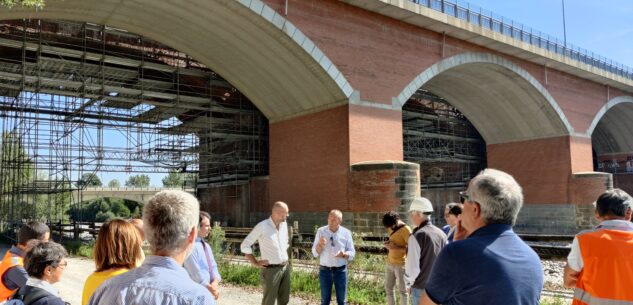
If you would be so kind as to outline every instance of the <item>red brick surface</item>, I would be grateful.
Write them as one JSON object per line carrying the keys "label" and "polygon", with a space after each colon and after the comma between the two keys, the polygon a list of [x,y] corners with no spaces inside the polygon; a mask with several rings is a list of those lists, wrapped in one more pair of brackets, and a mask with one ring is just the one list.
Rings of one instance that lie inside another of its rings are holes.
{"label": "red brick surface", "polygon": [[281,122],[270,124],[269,138],[270,148],[269,170],[270,176],[270,201],[284,201],[291,205],[293,210],[298,212],[307,211],[326,211],[336,208],[344,210],[348,208],[347,193],[347,183],[349,167],[349,144],[348,105],[343,106],[295,118]]}
{"label": "red brick surface", "polygon": [[[290,0],[288,18],[322,50],[342,72],[355,90],[359,91],[362,99],[391,105],[391,99],[396,96],[418,75],[442,59],[442,34],[412,25],[355,7],[336,0]],[[586,131],[598,110],[611,98],[625,94],[618,90],[562,72],[507,55],[467,42],[446,36],[444,49],[444,58],[467,52],[486,52],[501,56],[517,64],[527,71],[545,87],[558,103],[577,132]],[[283,14],[285,0],[263,0],[278,12]]]}
{"label": "red brick surface", "polygon": [[382,170],[380,171],[363,171],[350,173],[350,211],[354,212],[375,211],[383,211],[394,210],[400,204],[400,200],[394,196],[398,190],[396,185],[395,180],[398,175],[398,170]]}
{"label": "red brick surface", "polygon": [[492,145],[487,145],[488,167],[503,170],[513,175],[519,184],[523,187],[526,203],[545,203],[549,204],[556,203],[568,203],[567,188],[571,170],[570,137],[555,137],[553,138],[543,139]]}
{"label": "red brick surface", "polygon": [[349,119],[350,131],[350,164],[366,161],[381,160],[390,160],[403,161],[403,142],[402,119],[402,111],[397,111],[380,109],[369,107],[350,105]]}

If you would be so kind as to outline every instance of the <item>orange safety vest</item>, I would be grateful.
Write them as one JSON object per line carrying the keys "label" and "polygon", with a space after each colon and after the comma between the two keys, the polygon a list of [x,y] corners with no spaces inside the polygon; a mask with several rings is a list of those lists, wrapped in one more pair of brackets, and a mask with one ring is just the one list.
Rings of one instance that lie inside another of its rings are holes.
{"label": "orange safety vest", "polygon": [[572,305],[633,305],[633,232],[607,229],[600,229],[592,232],[583,233],[577,236],[583,263],[583,269],[579,275],[576,286]]}
{"label": "orange safety vest", "polygon": [[3,302],[9,299],[14,293],[18,289],[9,290],[4,284],[1,279],[8,270],[13,267],[18,266],[23,266],[23,258],[18,256],[14,256],[10,251],[7,251],[3,259],[0,263],[0,302]]}

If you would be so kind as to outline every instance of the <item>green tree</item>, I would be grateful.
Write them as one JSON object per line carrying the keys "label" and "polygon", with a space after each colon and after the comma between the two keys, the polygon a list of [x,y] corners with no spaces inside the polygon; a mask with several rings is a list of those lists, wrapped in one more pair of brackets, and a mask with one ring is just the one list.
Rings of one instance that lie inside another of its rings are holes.
{"label": "green tree", "polygon": [[125,184],[128,187],[146,188],[149,187],[150,183],[150,178],[149,176],[144,174],[139,174],[141,175],[136,175],[130,176],[127,180]]}
{"label": "green tree", "polygon": [[81,176],[81,177],[77,183],[79,187],[83,188],[84,187],[98,187],[102,186],[102,183],[100,179],[96,174],[92,173],[86,173]]}
{"label": "green tree", "polygon": [[108,187],[113,188],[118,188],[120,187],[120,183],[118,179],[113,179],[108,182]]}
{"label": "green tree", "polygon": [[182,187],[184,182],[183,175],[183,174],[175,172],[170,172],[169,174],[162,179],[163,186],[167,188],[171,188]]}
{"label": "green tree", "polygon": [[19,6],[27,8],[34,8],[39,9],[43,8],[45,4],[43,0],[0,0],[0,6],[4,6],[10,8],[12,8],[16,6]]}

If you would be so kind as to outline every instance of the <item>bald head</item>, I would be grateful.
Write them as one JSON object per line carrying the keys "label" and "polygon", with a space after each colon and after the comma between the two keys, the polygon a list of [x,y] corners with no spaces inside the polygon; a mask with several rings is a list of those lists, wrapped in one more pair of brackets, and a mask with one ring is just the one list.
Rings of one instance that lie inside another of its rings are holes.
{"label": "bald head", "polygon": [[289,209],[286,203],[280,201],[276,201],[273,205],[271,217],[273,221],[277,224],[281,223],[286,221],[287,218],[289,213]]}

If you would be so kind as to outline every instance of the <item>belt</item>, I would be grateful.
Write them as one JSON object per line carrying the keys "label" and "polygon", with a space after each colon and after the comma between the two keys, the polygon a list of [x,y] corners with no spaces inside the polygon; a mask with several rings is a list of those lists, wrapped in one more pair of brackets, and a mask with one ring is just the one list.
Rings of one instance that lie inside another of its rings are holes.
{"label": "belt", "polygon": [[344,269],[348,266],[346,265],[341,266],[337,267],[321,266],[323,265],[320,266],[321,269],[330,270],[339,270]]}
{"label": "belt", "polygon": [[284,267],[288,264],[287,260],[286,262],[284,262],[280,264],[270,264],[265,267],[267,268],[275,268]]}

